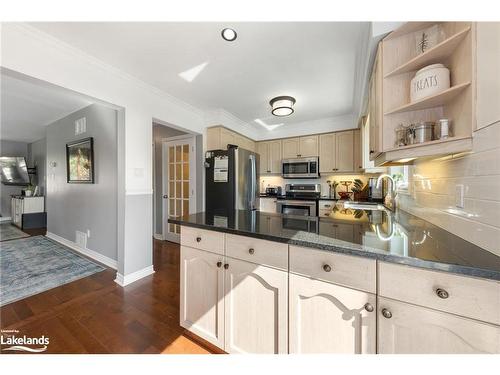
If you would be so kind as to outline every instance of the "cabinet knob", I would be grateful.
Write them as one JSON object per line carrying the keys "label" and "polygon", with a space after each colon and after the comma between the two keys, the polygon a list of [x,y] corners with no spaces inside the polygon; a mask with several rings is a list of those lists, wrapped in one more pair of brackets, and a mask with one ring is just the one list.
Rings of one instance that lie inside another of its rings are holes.
{"label": "cabinet knob", "polygon": [[381,310],[383,316],[388,319],[392,318],[392,314],[388,309],[384,308],[383,307],[382,312]]}
{"label": "cabinet knob", "polygon": [[199,242],[201,242],[201,237],[196,237],[196,241]]}
{"label": "cabinet knob", "polygon": [[373,312],[374,310],[374,308],[372,304],[368,303],[367,302],[364,306],[364,309],[368,312]]}
{"label": "cabinet knob", "polygon": [[254,254],[255,250],[252,248],[251,248],[248,250],[249,254]]}
{"label": "cabinet knob", "polygon": [[229,264],[225,263],[227,264],[224,264],[224,269],[226,269],[226,271],[229,267]]}
{"label": "cabinet knob", "polygon": [[439,298],[443,299],[447,299],[449,297],[449,293],[446,290],[439,288],[437,290],[436,288],[436,293]]}
{"label": "cabinet knob", "polygon": [[220,261],[219,260],[216,264],[218,268],[221,268],[222,266],[222,262]]}
{"label": "cabinet knob", "polygon": [[326,272],[330,272],[331,270],[332,269],[330,265],[326,264],[324,265],[323,266],[323,270]]}
{"label": "cabinet knob", "polygon": [[374,150],[370,150],[370,154],[373,154],[375,151]]}

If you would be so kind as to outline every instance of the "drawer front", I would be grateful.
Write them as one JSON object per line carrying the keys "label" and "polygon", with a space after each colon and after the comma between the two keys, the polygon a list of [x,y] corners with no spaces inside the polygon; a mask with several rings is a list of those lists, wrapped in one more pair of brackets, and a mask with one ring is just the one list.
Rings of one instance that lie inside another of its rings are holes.
{"label": "drawer front", "polygon": [[318,204],[320,210],[332,210],[332,209],[335,205],[335,201],[322,201],[320,200]]}
{"label": "drawer front", "polygon": [[500,282],[472,278],[439,272],[420,269],[412,267],[379,262],[379,294],[382,296],[463,316],[495,324],[500,325]]}
{"label": "drawer front", "polygon": [[181,245],[203,250],[222,255],[224,254],[224,233],[219,232],[200,229],[191,227],[181,226]]}
{"label": "drawer front", "polygon": [[226,255],[230,257],[243,260],[262,265],[271,266],[279,269],[288,270],[288,245],[286,244],[268,241],[249,237],[227,234],[226,239]]}
{"label": "drawer front", "polygon": [[330,209],[326,210],[328,209],[320,209],[319,211],[319,215],[317,216],[324,217],[329,217],[332,211]]}
{"label": "drawer front", "polygon": [[376,293],[376,260],[366,258],[337,254],[332,252],[294,246],[290,246],[290,272],[301,275],[329,282],[372,293]]}

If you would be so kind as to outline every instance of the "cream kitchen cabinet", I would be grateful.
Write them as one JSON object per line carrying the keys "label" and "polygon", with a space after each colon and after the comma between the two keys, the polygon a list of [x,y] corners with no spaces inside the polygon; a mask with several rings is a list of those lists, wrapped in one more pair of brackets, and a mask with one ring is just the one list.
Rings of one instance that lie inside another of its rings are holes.
{"label": "cream kitchen cabinet", "polygon": [[288,350],[288,273],[285,271],[259,265],[244,261],[231,258],[227,258],[226,264],[228,268],[225,272],[225,345],[224,350],[229,353],[287,354]]}
{"label": "cream kitchen cabinet", "polygon": [[319,157],[319,167],[320,173],[351,173],[355,171],[354,161],[355,151],[354,134],[353,130],[338,132],[319,135],[320,150]]}
{"label": "cream kitchen cabinet", "polygon": [[354,139],[353,145],[354,151],[354,171],[358,173],[362,173],[363,171],[362,145],[362,134],[360,129],[355,129],[354,131],[353,129]]}
{"label": "cream kitchen cabinet", "polygon": [[260,206],[259,210],[263,212],[274,213],[278,212],[277,211],[277,200],[276,198],[268,197],[261,197],[260,200]]}
{"label": "cream kitchen cabinet", "polygon": [[499,72],[500,60],[500,22],[478,22],[476,35],[477,41],[476,77],[477,81],[477,106],[476,110],[477,116],[477,123],[476,128],[479,129],[494,123],[500,121],[500,106],[497,104],[500,96],[500,76]]}
{"label": "cream kitchen cabinet", "polygon": [[255,151],[255,142],[252,140],[240,134],[226,128],[222,126],[218,126],[214,127],[207,128],[207,150],[226,149],[228,144],[232,144],[251,151]]}
{"label": "cream kitchen cabinet", "polygon": [[281,173],[281,140],[275,140],[271,141],[258,142],[257,145],[256,150],[260,157],[260,175],[271,174],[277,174]]}
{"label": "cream kitchen cabinet", "polygon": [[290,290],[289,305],[289,319],[290,323],[289,342],[290,353],[335,353],[358,354],[374,354],[376,350],[376,295],[293,274],[290,274],[289,286]]}
{"label": "cream kitchen cabinet", "polygon": [[224,348],[224,270],[223,265],[224,257],[221,255],[181,245],[180,292],[180,325],[197,335],[220,348]]}
{"label": "cream kitchen cabinet", "polygon": [[282,153],[283,159],[305,157],[314,157],[319,155],[319,137],[315,135],[308,136],[293,138],[287,138],[282,140]]}
{"label": "cream kitchen cabinet", "polygon": [[382,151],[383,116],[382,99],[382,53],[381,44],[379,44],[369,84],[369,116],[370,120],[369,125],[369,133],[370,137],[369,142],[369,159],[374,160]]}
{"label": "cream kitchen cabinet", "polygon": [[445,354],[500,353],[500,327],[486,323],[398,301],[381,297],[379,301],[378,338],[378,353],[385,354]]}

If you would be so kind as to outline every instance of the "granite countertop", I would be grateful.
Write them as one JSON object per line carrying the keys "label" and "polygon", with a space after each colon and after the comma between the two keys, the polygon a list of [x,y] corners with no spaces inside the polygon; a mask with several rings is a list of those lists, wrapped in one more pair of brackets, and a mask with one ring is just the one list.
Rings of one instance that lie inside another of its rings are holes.
{"label": "granite countertop", "polygon": [[[322,196],[318,198],[292,198],[294,199],[313,200],[328,200],[335,201],[339,200],[338,198],[334,198],[329,196]],[[260,196],[260,198],[270,198],[281,199],[285,199],[288,198],[284,195],[268,195],[261,193]]]}
{"label": "granite countertop", "polygon": [[345,208],[339,202],[329,217],[310,217],[286,215],[256,211],[240,210],[208,212],[202,212],[176,219],[170,217],[169,222],[182,225],[252,237],[306,247],[371,258],[394,263],[459,274],[496,280],[500,280],[500,257],[473,244],[424,220],[400,210],[395,212],[362,210]]}

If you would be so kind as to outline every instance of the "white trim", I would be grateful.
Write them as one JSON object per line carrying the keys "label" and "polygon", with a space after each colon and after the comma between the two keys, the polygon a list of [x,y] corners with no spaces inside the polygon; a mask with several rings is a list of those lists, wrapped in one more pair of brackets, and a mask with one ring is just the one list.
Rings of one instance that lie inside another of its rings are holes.
{"label": "white trim", "polygon": [[153,195],[154,191],[152,189],[150,190],[130,190],[126,191],[125,195]]}
{"label": "white trim", "polygon": [[12,218],[10,217],[0,217],[0,222],[5,222],[12,221]]}
{"label": "white trim", "polygon": [[113,269],[117,270],[117,261],[112,259],[97,252],[89,249],[80,247],[79,245],[72,241],[66,239],[51,232],[47,232],[45,236],[82,254],[99,262]]}
{"label": "white trim", "polygon": [[152,265],[127,275],[123,275],[119,273],[118,272],[114,281],[119,285],[123,287],[132,283],[138,280],[148,276],[154,273],[153,265]]}
{"label": "white trim", "polygon": [[154,239],[160,240],[164,240],[163,235],[163,234],[156,233],[153,235]]}

